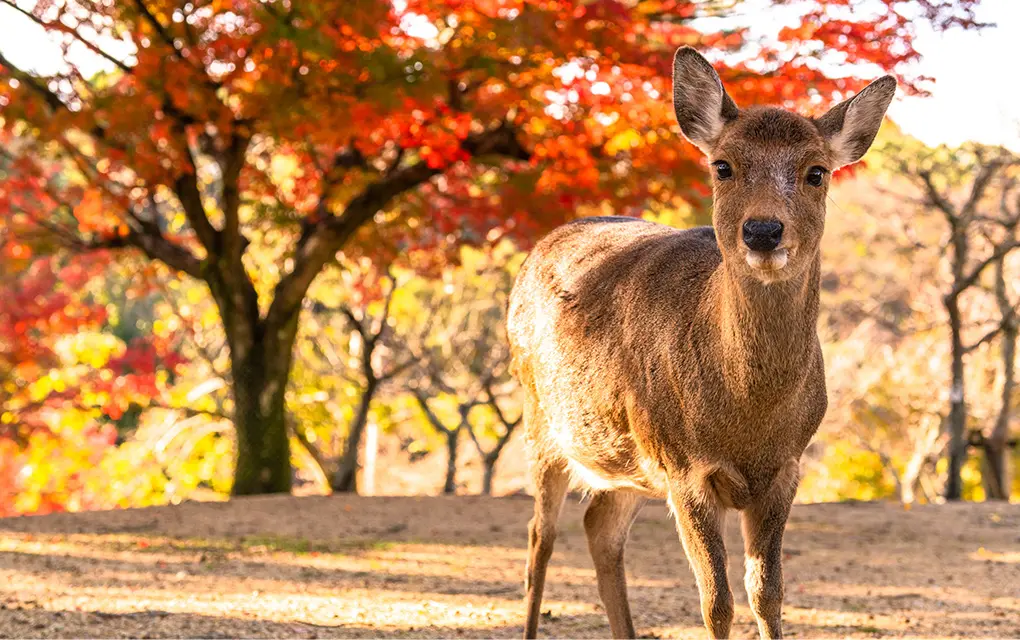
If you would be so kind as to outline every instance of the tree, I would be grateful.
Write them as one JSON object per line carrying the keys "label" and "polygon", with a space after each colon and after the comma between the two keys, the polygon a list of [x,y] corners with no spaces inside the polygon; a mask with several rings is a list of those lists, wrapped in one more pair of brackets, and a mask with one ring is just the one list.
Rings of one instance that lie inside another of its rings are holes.
{"label": "tree", "polygon": [[0,296],[6,301],[0,311],[0,511],[7,515],[112,506],[106,500],[120,489],[104,482],[102,496],[95,491],[92,479],[123,437],[137,428],[141,411],[160,405],[169,383],[183,360],[174,353],[174,333],[148,330],[142,337],[128,333],[142,324],[123,312],[130,308],[108,291],[119,278],[99,253],[63,261],[53,256],[29,260],[30,248],[9,246],[0,239]]}
{"label": "tree", "polygon": [[[234,494],[288,491],[291,479],[284,401],[300,314],[310,285],[340,250],[372,254],[373,240],[386,235],[395,246],[452,249],[460,242],[479,242],[492,231],[527,238],[576,214],[579,207],[609,202],[623,214],[650,201],[705,198],[701,180],[689,180],[699,161],[688,145],[679,144],[668,99],[671,53],[682,43],[728,53],[745,47],[744,30],[702,34],[690,20],[733,11],[737,3],[676,2],[428,0],[299,2],[136,0],[120,2],[38,2],[29,10],[15,0],[0,0],[6,20],[16,15],[40,26],[65,48],[65,65],[43,74],[16,64],[15,51],[0,51],[0,105],[5,129],[25,137],[18,166],[41,196],[17,211],[71,250],[132,249],[205,283],[217,307],[228,344],[237,446]],[[978,26],[973,13],[978,1],[883,0],[881,14],[857,19],[850,2],[806,2],[804,24],[781,31],[778,45],[754,56],[764,65],[737,66],[724,78],[738,102],[790,102],[798,97],[821,108],[862,83],[854,77],[826,78],[818,62],[846,61],[863,73],[870,63],[911,75],[914,20],[941,28]],[[258,239],[276,249],[274,283],[251,270],[250,246]],[[37,161],[45,152],[59,157],[75,179],[51,180]],[[922,90],[924,78],[910,78],[909,86]]]}
{"label": "tree", "polygon": [[461,431],[470,428],[468,424],[470,411],[476,405],[473,401],[457,403],[456,409],[457,419],[450,424],[440,418],[430,404],[429,397],[421,389],[413,388],[411,391],[428,423],[436,432],[444,437],[447,453],[447,467],[444,480],[443,489],[443,494],[452,494],[456,492],[457,457]]}
{"label": "tree", "polygon": [[[341,300],[332,307],[318,300],[312,302],[312,317],[306,325],[309,334],[305,338],[313,343],[314,358],[305,357],[304,366],[311,368],[312,383],[321,389],[323,379],[328,376],[340,376],[353,391],[348,399],[355,406],[347,423],[341,451],[335,456],[312,441],[304,426],[295,424],[295,435],[316,462],[333,492],[357,492],[357,476],[361,443],[369,420],[372,403],[385,386],[416,363],[415,356],[403,349],[401,342],[393,336],[394,324],[391,313],[395,298],[400,289],[397,276],[389,272],[380,278],[365,274],[352,267],[343,274],[379,281],[379,285],[356,296],[359,303]],[[333,329],[336,321],[342,326],[330,335],[347,335],[346,349],[338,348],[325,329]],[[428,332],[427,326],[420,331]]]}
{"label": "tree", "polygon": [[[1016,391],[1015,368],[1017,340],[1020,332],[1020,318],[1018,314],[1018,304],[1010,298],[1006,263],[1009,254],[1004,253],[994,262],[994,293],[1001,320],[998,326],[1002,371],[1002,378],[999,411],[990,434],[987,438],[979,430],[971,432],[970,443],[983,447],[985,462],[982,475],[987,499],[1009,501],[1011,484],[1007,460],[1008,446],[1017,446],[1017,440],[1009,441],[1009,429],[1013,406],[1013,398]],[[1003,235],[998,241],[990,239],[994,246],[1001,247],[1018,242],[1017,228],[1020,223],[1020,193],[1016,193],[1017,178],[1013,177],[1005,180],[1001,190],[1000,213],[993,221],[1002,227]],[[1010,208],[1010,199],[1015,195],[1015,203]]]}
{"label": "tree", "polygon": [[484,472],[482,483],[482,495],[491,495],[496,465],[503,450],[522,421],[523,415],[519,415],[513,420],[508,419],[505,412],[501,409],[491,389],[486,389],[485,404],[494,413],[498,421],[498,428],[502,430],[495,434],[495,441],[487,450],[483,445],[478,436],[476,428],[468,421],[468,433],[479,455],[482,459]]}
{"label": "tree", "polygon": [[[961,302],[964,295],[977,288],[988,267],[1001,264],[1009,253],[1020,245],[1014,233],[1008,233],[999,241],[993,241],[985,234],[986,244],[990,245],[982,258],[974,259],[973,254],[979,250],[980,230],[989,223],[1004,224],[1012,231],[1015,227],[1007,210],[1004,220],[990,219],[983,214],[983,204],[995,179],[1017,163],[1017,159],[1003,149],[989,149],[977,147],[952,151],[942,148],[921,154],[918,158],[902,158],[900,170],[915,180],[921,189],[924,206],[940,213],[947,223],[948,237],[942,251],[948,256],[951,276],[943,300],[947,315],[951,342],[950,408],[947,421],[949,470],[945,491],[946,500],[960,500],[963,490],[961,471],[967,455],[967,407],[965,393],[965,356],[996,336],[1014,323],[1012,311],[1005,312],[998,323],[978,339],[968,344],[965,340],[966,321]],[[967,194],[961,203],[954,202],[954,193],[962,190]],[[1008,417],[1008,398],[1004,398],[1004,409]]]}
{"label": "tree", "polygon": [[[448,492],[453,492],[457,444],[462,433],[468,435],[483,464],[482,494],[491,494],[496,465],[504,448],[521,422],[519,387],[509,373],[510,356],[506,338],[506,310],[514,276],[523,256],[507,241],[491,247],[461,250],[461,264],[445,271],[440,286],[433,287],[431,299],[423,295],[423,302],[430,308],[436,330],[423,341],[408,348],[421,356],[415,374],[409,382],[411,391],[432,429],[445,437],[450,461],[445,486]],[[456,407],[444,421],[441,412],[428,404],[431,398],[441,399]]]}

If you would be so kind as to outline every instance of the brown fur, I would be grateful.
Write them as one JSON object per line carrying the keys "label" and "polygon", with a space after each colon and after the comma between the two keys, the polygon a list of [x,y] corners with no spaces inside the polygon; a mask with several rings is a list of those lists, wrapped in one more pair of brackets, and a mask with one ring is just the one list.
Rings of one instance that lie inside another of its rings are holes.
{"label": "brown fur", "polygon": [[[826,399],[822,354],[816,332],[821,243],[828,176],[821,188],[806,184],[803,177],[812,165],[833,169],[846,159],[846,144],[837,149],[837,137],[870,143],[888,103],[858,108],[857,131],[845,132],[831,120],[814,121],[773,107],[736,110],[709,64],[690,48],[676,54],[674,96],[681,128],[691,141],[732,166],[733,179],[714,181],[714,226],[683,230],[627,218],[587,218],[558,228],[541,241],[523,265],[510,299],[508,330],[515,372],[527,392],[525,417],[537,494],[529,541],[527,637],[536,635],[543,583],[561,506],[570,479],[595,493],[584,522],[613,636],[633,636],[623,573],[623,548],[631,522],[647,497],[668,497],[701,592],[704,623],[714,637],[727,636],[733,613],[720,525],[724,509],[742,509],[748,562],[747,589],[763,636],[781,636],[782,534],[797,484],[798,460],[825,413]],[[790,257],[781,269],[751,268],[740,233],[746,220],[778,220],[785,224],[781,247]]]}

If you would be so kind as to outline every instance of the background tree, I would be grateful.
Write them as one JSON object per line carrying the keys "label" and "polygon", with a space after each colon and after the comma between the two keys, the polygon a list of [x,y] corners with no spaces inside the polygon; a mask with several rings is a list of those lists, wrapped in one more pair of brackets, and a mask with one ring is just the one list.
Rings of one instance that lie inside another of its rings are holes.
{"label": "background tree", "polygon": [[[448,450],[452,452],[463,432],[469,437],[483,464],[482,494],[491,494],[496,465],[500,456],[521,421],[519,387],[509,373],[510,356],[506,338],[506,311],[515,273],[523,257],[508,241],[478,250],[462,250],[461,264],[444,272],[440,287],[434,289],[431,304],[436,330],[417,351],[422,355],[417,375],[411,382],[412,391],[429,423],[446,437]],[[431,396],[448,396],[458,408],[447,424],[427,403]],[[449,474],[446,486],[451,487],[452,478]]]}
{"label": "background tree", "polygon": [[[755,69],[737,65],[724,78],[738,103],[795,101],[820,109],[861,84],[854,74],[877,66],[911,76],[914,24],[973,27],[976,1],[884,0],[886,12],[861,19],[845,2],[807,2],[802,27],[783,29],[778,43],[749,43],[743,30],[704,34],[691,25],[693,19],[734,12],[740,3],[495,2],[450,0],[196,3],[148,0],[109,3],[39,2],[28,9],[13,0],[0,0],[3,6],[42,27],[65,48],[65,66],[39,73],[18,65],[9,51],[0,51],[0,105],[4,129],[25,139],[16,167],[38,193],[32,206],[0,206],[3,214],[25,216],[54,242],[75,250],[130,248],[205,283],[218,311],[228,347],[237,457],[233,494],[288,491],[292,479],[284,406],[300,315],[310,285],[342,248],[371,255],[373,240],[386,235],[394,246],[425,246],[450,253],[461,242],[479,242],[491,232],[513,234],[525,243],[539,231],[609,199],[615,212],[634,212],[651,200],[665,204],[707,197],[702,180],[689,180],[700,161],[688,145],[680,144],[668,99],[671,53],[682,43],[733,54],[755,44]],[[276,258],[269,270],[253,272],[253,243],[263,243]],[[37,159],[56,155],[69,179],[53,180]],[[838,78],[827,78],[820,63],[835,59],[856,66]],[[908,87],[920,89],[924,79],[908,77]]]}
{"label": "background tree", "polygon": [[[998,335],[1004,326],[1012,322],[1012,313],[1008,313],[988,331],[972,342],[966,342],[965,335],[969,327],[963,311],[962,297],[977,289],[988,267],[1002,262],[1008,254],[1020,244],[1014,234],[1008,234],[999,242],[984,242],[989,245],[978,259],[973,255],[980,250],[981,230],[990,221],[984,211],[989,189],[997,176],[1016,165],[1017,159],[1003,149],[989,149],[978,146],[959,150],[941,148],[917,157],[910,155],[901,159],[900,170],[915,180],[923,191],[922,204],[943,215],[948,227],[948,236],[941,249],[948,256],[950,279],[942,301],[947,313],[951,344],[950,408],[947,421],[949,466],[945,494],[946,499],[959,500],[962,496],[961,470],[966,459],[967,447],[967,405],[965,395],[965,356]],[[962,201],[955,197],[960,191],[964,192]]]}
{"label": "background tree", "polygon": [[[343,272],[343,279],[352,276],[375,282],[376,286],[357,294],[360,305],[340,300],[332,307],[317,300],[311,302],[312,312],[306,325],[307,339],[312,341],[313,359],[320,365],[303,374],[311,376],[312,384],[318,391],[322,389],[321,381],[331,375],[338,375],[354,387],[347,401],[353,403],[353,412],[347,422],[341,451],[333,459],[310,439],[304,426],[296,427],[296,435],[329,479],[330,489],[334,492],[357,492],[357,475],[359,468],[359,454],[373,401],[384,386],[399,376],[415,363],[414,355],[406,351],[393,336],[394,326],[391,310],[399,289],[397,276],[389,271],[379,279],[354,269]],[[330,431],[335,431],[338,425],[329,425]],[[347,336],[346,340],[335,340],[339,336]],[[357,287],[348,286],[347,293]],[[305,368],[310,365],[306,356]]]}
{"label": "background tree", "polygon": [[[982,474],[987,499],[1009,501],[1011,486],[1008,459],[1008,447],[1017,447],[1017,440],[1009,440],[1009,428],[1012,415],[1013,399],[1016,392],[1015,375],[1016,347],[1020,322],[1018,315],[1018,303],[1014,302],[1010,294],[1015,279],[1008,276],[1007,261],[1010,255],[1004,252],[994,263],[993,289],[1000,318],[998,337],[1002,370],[1002,376],[999,409],[990,434],[986,438],[980,430],[972,431],[969,438],[971,443],[984,448],[984,466]],[[1020,193],[1016,192],[1017,178],[1012,176],[1003,180],[998,216],[990,220],[1003,229],[1000,239],[988,238],[993,245],[999,247],[1017,243],[1017,228],[1020,223]],[[1010,199],[1016,199],[1011,208]]]}

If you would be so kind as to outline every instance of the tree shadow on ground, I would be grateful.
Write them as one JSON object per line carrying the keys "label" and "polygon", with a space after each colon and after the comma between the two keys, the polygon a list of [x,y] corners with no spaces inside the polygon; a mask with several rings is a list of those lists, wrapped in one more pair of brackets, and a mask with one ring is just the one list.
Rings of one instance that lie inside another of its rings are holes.
{"label": "tree shadow on ground", "polygon": [[[5,607],[0,636],[158,636],[347,637],[503,637],[520,635],[523,618],[524,533],[531,509],[531,500],[466,498],[260,498],[211,505],[0,520],[0,571],[12,577],[0,587],[0,607]],[[796,506],[786,538],[786,629],[790,636],[957,635],[1020,636],[1020,555],[1016,554],[1020,507],[1004,505],[951,506],[904,511],[890,504]],[[631,599],[639,634],[663,637],[702,637],[697,589],[664,506],[648,507],[636,523],[626,552]],[[550,569],[542,631],[545,636],[601,637],[608,633],[581,524],[583,505],[569,502]],[[754,636],[756,630],[742,590],[741,543],[736,517],[729,521],[730,577],[738,606],[734,636]],[[155,612],[121,613],[137,607],[141,596]],[[341,615],[342,626],[329,624],[331,611]],[[100,611],[81,615],[75,607]],[[93,617],[70,623],[78,615]]]}

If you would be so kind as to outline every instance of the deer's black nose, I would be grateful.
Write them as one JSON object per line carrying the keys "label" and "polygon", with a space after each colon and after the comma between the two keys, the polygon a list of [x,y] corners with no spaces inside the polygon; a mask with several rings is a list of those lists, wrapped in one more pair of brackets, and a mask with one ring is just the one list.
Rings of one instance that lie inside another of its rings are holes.
{"label": "deer's black nose", "polygon": [[780,243],[784,226],[778,221],[749,220],[743,224],[743,239],[748,248],[754,251],[773,251]]}

